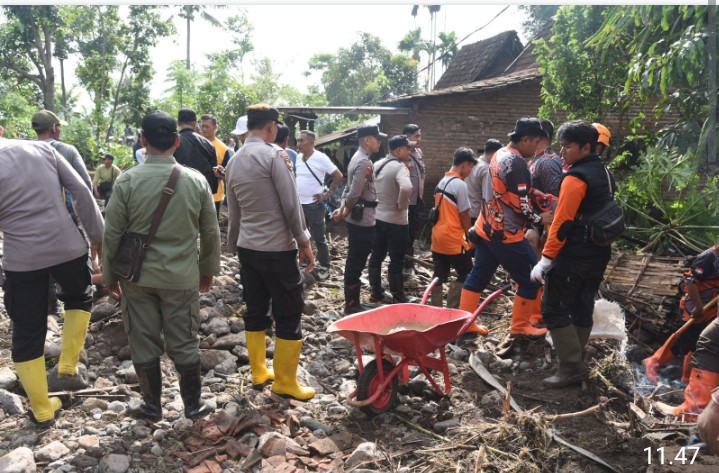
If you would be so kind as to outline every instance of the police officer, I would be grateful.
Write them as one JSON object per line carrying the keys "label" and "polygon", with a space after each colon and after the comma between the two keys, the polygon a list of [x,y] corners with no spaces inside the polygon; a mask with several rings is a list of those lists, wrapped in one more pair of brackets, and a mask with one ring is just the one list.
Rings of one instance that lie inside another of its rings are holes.
{"label": "police officer", "polygon": [[[407,167],[409,171],[413,189],[408,210],[409,232],[409,240],[406,253],[409,256],[414,256],[414,242],[419,226],[419,214],[423,209],[423,201],[425,177],[426,173],[422,150],[419,148],[422,138],[422,133],[419,125],[415,124],[406,124],[402,130],[402,134],[407,136],[408,139],[414,143],[410,149],[410,158],[407,162]],[[414,263],[405,259],[403,272],[404,276],[408,277],[414,274]]]}
{"label": "police officer", "polygon": [[[297,259],[299,245],[299,261],[311,269],[314,263],[310,241],[292,172],[292,165],[286,152],[274,143],[280,122],[278,110],[263,103],[247,107],[248,139],[228,164],[226,171],[228,207],[228,242],[237,244],[247,310],[244,316],[253,385],[258,388],[273,380],[272,393],[306,401],[314,396],[314,389],[299,384],[296,375],[302,344],[302,332],[300,322],[303,306],[303,283]],[[266,367],[266,329],[270,327],[274,318],[276,333],[274,360],[274,372]],[[272,299],[272,319],[267,313]]]}
{"label": "police officer", "polygon": [[337,222],[346,220],[348,232],[348,250],[344,278],[345,303],[344,314],[350,314],[359,312],[369,309],[360,303],[360,276],[371,251],[375,225],[375,212],[377,204],[372,162],[369,157],[374,153],[378,152],[381,146],[381,138],[388,136],[380,132],[378,126],[374,125],[358,126],[357,133],[359,148],[350,161],[347,172],[347,185],[343,193],[341,205],[333,214],[333,219]]}
{"label": "police officer", "polygon": [[409,159],[410,147],[414,142],[409,141],[405,135],[397,135],[389,139],[390,155],[375,164],[374,177],[377,196],[376,221],[372,251],[368,266],[369,277],[372,290],[372,300],[385,301],[381,280],[381,264],[388,252],[390,257],[388,277],[393,303],[406,303],[411,301],[404,295],[403,268],[404,255],[409,242],[408,219],[408,207],[413,187],[405,162]]}

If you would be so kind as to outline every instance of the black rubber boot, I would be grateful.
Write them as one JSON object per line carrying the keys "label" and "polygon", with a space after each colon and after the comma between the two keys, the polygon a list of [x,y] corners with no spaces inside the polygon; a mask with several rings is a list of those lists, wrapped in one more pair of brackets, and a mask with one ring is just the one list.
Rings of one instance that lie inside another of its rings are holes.
{"label": "black rubber boot", "polygon": [[176,366],[179,376],[180,391],[184,406],[185,418],[194,419],[205,415],[211,412],[212,408],[206,403],[201,400],[201,366],[199,362],[196,365],[185,367]]}
{"label": "black rubber boot", "polygon": [[360,302],[360,290],[361,288],[359,284],[345,286],[344,290],[345,296],[345,301],[344,314],[349,315],[369,310],[374,307],[365,305]]}
{"label": "black rubber boot", "polygon": [[160,360],[157,359],[150,362],[139,364],[134,364],[135,369],[143,399],[143,401],[139,408],[130,410],[130,414],[135,417],[141,418],[156,422],[162,419],[162,407],[161,403],[162,385],[162,376],[160,364]]}
{"label": "black rubber boot", "polygon": [[368,268],[368,276],[371,290],[370,299],[371,302],[389,303],[390,301],[386,295],[382,287],[381,268]]}
{"label": "black rubber boot", "polygon": [[404,282],[402,274],[393,274],[388,276],[390,287],[390,291],[392,294],[393,303],[412,303],[417,301],[417,299],[412,297],[407,297],[404,293]]}
{"label": "black rubber boot", "polygon": [[582,345],[578,334],[573,325],[549,330],[559,359],[559,366],[555,374],[543,380],[543,382],[547,387],[559,388],[571,385],[579,384],[587,378],[588,373],[587,368],[582,359]]}

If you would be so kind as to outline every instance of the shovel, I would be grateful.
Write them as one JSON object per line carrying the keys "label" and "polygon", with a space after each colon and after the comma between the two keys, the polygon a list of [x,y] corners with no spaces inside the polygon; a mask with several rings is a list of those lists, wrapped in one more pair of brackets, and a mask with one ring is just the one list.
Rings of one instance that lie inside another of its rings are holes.
{"label": "shovel", "polygon": [[[665,342],[655,353],[659,359],[662,359],[664,354],[673,347],[677,340],[688,328],[694,324],[694,319],[693,317],[688,320],[674,333],[668,338]],[[703,308],[704,311],[706,311],[714,305],[716,304],[719,297],[718,295],[708,302]]]}

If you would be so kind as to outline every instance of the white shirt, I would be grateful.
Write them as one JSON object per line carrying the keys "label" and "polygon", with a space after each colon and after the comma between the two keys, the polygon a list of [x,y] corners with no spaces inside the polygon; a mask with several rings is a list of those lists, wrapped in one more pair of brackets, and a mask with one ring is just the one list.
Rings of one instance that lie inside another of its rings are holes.
{"label": "white shirt", "polygon": [[[298,194],[301,204],[309,204],[313,203],[314,195],[324,192],[325,175],[332,174],[338,169],[327,155],[319,151],[315,150],[305,163],[302,152],[298,156],[296,163],[296,182]],[[312,172],[316,175],[317,179],[313,176]],[[308,170],[308,164],[312,171]]]}

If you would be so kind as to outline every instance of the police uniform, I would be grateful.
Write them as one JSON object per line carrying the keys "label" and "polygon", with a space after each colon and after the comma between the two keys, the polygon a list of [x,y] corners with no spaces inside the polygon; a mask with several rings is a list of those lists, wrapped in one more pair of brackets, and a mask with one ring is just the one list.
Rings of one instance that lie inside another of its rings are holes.
{"label": "police uniform", "polygon": [[[242,268],[241,273],[247,310],[243,317],[253,385],[258,387],[273,381],[272,392],[304,401],[314,396],[314,389],[299,385],[296,376],[302,344],[301,318],[303,307],[303,282],[298,263],[298,244],[303,248],[309,244],[310,235],[306,226],[293,175],[292,163],[287,153],[277,145],[266,142],[250,130],[250,135],[228,165],[226,172],[228,211],[228,243],[236,244]],[[250,127],[266,120],[278,122],[279,113],[273,108],[257,108],[253,106],[248,108],[248,123]],[[276,334],[273,371],[266,367],[266,329],[270,327],[274,318]],[[272,300],[272,318],[267,314]]]}
{"label": "police uniform", "polygon": [[[425,178],[426,170],[421,149],[416,148],[410,152],[410,159],[406,162],[413,188],[408,209],[408,233],[409,239],[406,251],[406,255],[414,256],[414,242],[419,226],[419,214],[422,210],[423,202],[420,192],[421,183]],[[406,260],[403,263],[403,267],[408,270],[413,270],[415,264],[410,261]]]}

